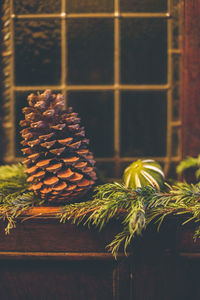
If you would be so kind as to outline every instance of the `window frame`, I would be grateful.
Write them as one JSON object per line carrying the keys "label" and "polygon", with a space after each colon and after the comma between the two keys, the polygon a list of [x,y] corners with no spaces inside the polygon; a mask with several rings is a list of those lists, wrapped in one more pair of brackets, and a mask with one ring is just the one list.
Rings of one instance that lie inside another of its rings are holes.
{"label": "window frame", "polygon": [[[182,0],[181,4],[182,8],[182,12],[181,16],[182,26],[181,69],[181,120],[174,125],[180,127],[181,133],[181,153],[176,157],[175,162],[176,162],[187,155],[195,155],[199,154],[200,144],[200,124],[198,124],[198,112],[200,104],[198,102],[199,88],[199,80],[200,76],[197,70],[200,70],[199,47],[200,38],[198,34],[200,27],[199,15],[200,9],[200,0]],[[115,46],[117,51],[115,51],[115,67],[113,89],[115,97],[114,106],[116,118],[114,122],[115,132],[114,130],[115,142],[115,156],[113,157],[113,161],[117,162],[117,172],[119,175],[119,156],[120,138],[119,134],[120,130],[118,121],[120,117],[119,113],[120,99],[120,90],[135,90],[130,86],[120,84],[120,72],[119,59],[116,59],[119,55],[120,48],[119,45],[119,13],[118,0],[115,0],[115,13],[107,13],[114,18],[115,36]],[[11,129],[10,120],[5,121],[5,117],[3,124],[4,128],[4,159],[5,162],[13,162],[13,155],[11,150],[14,146],[14,140],[7,141]],[[6,94],[5,89],[2,93],[3,97],[2,103],[4,111],[4,117],[7,115],[8,119],[11,114],[14,114],[13,108],[7,113],[10,108],[8,108],[8,98],[12,96],[13,89]],[[171,162],[171,155],[169,152],[164,163],[169,166],[165,169],[168,169]],[[62,12],[62,25],[64,29],[63,32],[66,32],[66,26],[65,21],[66,15]],[[63,52],[63,58],[66,57],[66,41],[62,42]],[[7,49],[6,54],[3,50],[2,55],[5,61],[5,56],[9,57],[11,49]],[[104,86],[99,86],[99,90],[110,90],[110,87]],[[161,13],[163,17],[168,18],[170,17],[168,13]],[[120,160],[125,162],[130,161],[130,157]],[[82,14],[82,17],[91,17],[90,14]],[[169,89],[168,85],[161,87],[164,90]],[[135,86],[136,90],[144,88],[141,86]],[[66,95],[67,89],[63,88],[62,92]],[[4,84],[9,84],[8,79],[6,77]],[[63,76],[62,84],[66,77],[66,72]],[[76,90],[76,87],[71,86],[71,90]],[[97,17],[102,17],[101,14],[97,13]],[[152,86],[153,90],[157,90],[157,87]],[[85,87],[78,87],[78,88],[85,90]],[[64,3],[62,10],[63,12],[65,10]],[[76,15],[72,13],[72,17],[76,17]],[[101,162],[101,158],[96,160]],[[8,4],[9,0],[5,0]],[[60,89],[60,87],[56,87],[56,89]],[[168,132],[172,129],[168,128]],[[106,158],[102,160],[106,162]],[[92,85],[90,90],[93,90]]]}

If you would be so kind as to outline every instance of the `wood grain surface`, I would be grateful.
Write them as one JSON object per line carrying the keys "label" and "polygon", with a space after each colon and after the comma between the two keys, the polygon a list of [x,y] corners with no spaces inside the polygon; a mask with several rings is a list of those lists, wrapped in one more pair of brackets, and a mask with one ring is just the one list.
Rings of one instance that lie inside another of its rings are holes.
{"label": "wood grain surface", "polygon": [[183,22],[182,35],[183,40],[182,45],[182,59],[181,82],[181,107],[182,129],[182,146],[183,158],[187,155],[197,156],[200,152],[200,84],[200,14],[200,0],[186,0],[182,1],[183,7],[183,13],[182,24]]}

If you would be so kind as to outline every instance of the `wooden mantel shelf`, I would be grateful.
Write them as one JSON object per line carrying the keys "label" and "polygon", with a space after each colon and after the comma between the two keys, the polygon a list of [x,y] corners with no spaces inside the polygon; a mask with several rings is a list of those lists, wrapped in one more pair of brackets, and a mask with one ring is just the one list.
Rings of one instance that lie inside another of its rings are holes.
{"label": "wooden mantel shelf", "polygon": [[56,216],[59,211],[60,207],[37,207],[26,211],[22,217],[18,219],[16,228],[12,230],[9,235],[5,235],[4,229],[6,225],[0,220],[0,300],[27,300],[32,299],[43,300],[91,300],[131,299],[130,258],[121,253],[116,262],[111,253],[106,252],[105,246],[111,241],[113,237],[120,229],[120,225],[114,222],[100,233],[94,229],[90,230],[82,226],[78,226],[68,223],[64,224],[59,222],[59,220]]}
{"label": "wooden mantel shelf", "polygon": [[[113,256],[105,250],[106,245],[111,241],[113,237],[120,229],[120,224],[116,222],[111,223],[106,230],[104,230],[100,233],[97,229],[93,228],[90,230],[83,226],[79,226],[66,222],[65,224],[61,223],[57,214],[59,213],[61,207],[35,207],[26,211],[18,218],[16,228],[11,230],[7,236],[4,231],[6,224],[1,220],[0,233],[0,256],[2,251],[10,251],[39,252],[58,253],[56,254],[69,252],[72,253],[104,253],[105,257],[109,257],[113,259]],[[120,255],[122,258],[123,254]]]}
{"label": "wooden mantel shelf", "polygon": [[[137,239],[130,248],[128,258],[121,251],[116,262],[111,254],[106,251],[106,246],[121,229],[120,224],[116,222],[112,222],[100,233],[93,228],[89,229],[68,223],[62,224],[56,216],[59,211],[60,207],[37,207],[29,210],[18,220],[16,228],[12,230],[8,236],[4,233],[5,224],[1,220],[0,233],[0,299],[5,300],[15,299],[26,300],[32,299],[63,300],[144,300],[157,300],[200,299],[200,297],[184,297],[194,290],[194,284],[197,280],[200,267],[200,241],[193,243],[193,227],[181,228],[176,220],[172,220],[163,225],[159,234],[154,226],[147,228],[142,237]],[[200,294],[200,286],[195,284],[195,293]]]}
{"label": "wooden mantel shelf", "polygon": [[45,207],[46,206],[42,207],[42,206],[40,207],[34,207],[27,210],[23,213],[23,217],[25,216],[36,217],[34,218],[41,217],[43,218],[48,217],[57,218],[57,214],[60,212],[60,208],[62,207],[49,207],[51,206]]}
{"label": "wooden mantel shelf", "polygon": [[60,206],[56,207],[49,207],[49,206],[47,207],[43,206],[45,207],[40,206],[42,207],[35,207],[28,209],[30,210],[25,211],[25,214],[32,215],[45,214],[43,215],[48,214],[49,214],[53,215],[58,213],[60,210]]}

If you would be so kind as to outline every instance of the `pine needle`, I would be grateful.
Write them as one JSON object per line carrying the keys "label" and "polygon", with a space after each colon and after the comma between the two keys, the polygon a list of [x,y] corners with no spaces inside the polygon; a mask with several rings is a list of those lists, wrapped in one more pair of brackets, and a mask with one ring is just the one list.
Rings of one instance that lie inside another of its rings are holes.
{"label": "pine needle", "polygon": [[[101,231],[111,219],[118,219],[123,226],[123,230],[116,235],[107,247],[108,250],[112,252],[115,258],[116,258],[122,244],[125,255],[127,252],[127,248],[136,236],[140,235],[151,222],[157,224],[158,231],[159,230],[164,220],[171,215],[176,216],[184,216],[183,226],[192,221],[200,222],[200,184],[192,185],[185,183],[180,183],[172,187],[167,185],[165,191],[159,191],[151,186],[148,186],[134,190],[127,189],[123,184],[115,183],[97,186],[93,200],[82,203],[71,204],[62,208],[60,213],[58,216],[61,222],[65,222],[70,219],[75,224],[82,224],[89,227],[94,226]],[[200,225],[194,234],[194,238],[200,237]]]}
{"label": "pine needle", "polygon": [[145,211],[145,201],[149,201],[155,190],[152,186],[137,189],[137,190],[128,189],[123,184],[115,183],[109,184],[105,184],[97,187],[95,191],[94,199],[83,203],[79,203],[68,205],[62,208],[60,213],[58,216],[61,222],[65,222],[70,220],[75,224],[80,224],[87,225],[90,229],[90,226],[94,226],[100,231],[109,223],[111,219],[119,219],[124,227],[123,231],[115,236],[114,240],[108,245],[108,248],[116,258],[120,247],[124,242],[124,252],[126,252],[128,246],[135,235],[140,235],[146,226]]}
{"label": "pine needle", "polygon": [[181,174],[186,170],[190,168],[194,168],[197,169],[195,172],[196,179],[199,179],[200,175],[200,154],[197,158],[191,157],[189,156],[185,158],[187,159],[182,160],[178,165],[176,169],[177,173],[180,174]]}
{"label": "pine needle", "polygon": [[33,193],[28,190],[29,185],[26,181],[27,176],[25,172],[25,167],[21,164],[16,164],[14,165],[6,165],[0,167],[0,219],[7,221],[7,225],[5,229],[5,233],[8,234],[10,230],[16,227],[16,219],[25,211],[31,207],[37,205],[42,200],[37,199]]}
{"label": "pine needle", "polygon": [[[95,190],[93,199],[85,202],[70,204],[61,207],[57,217],[63,223],[69,221],[77,225],[81,224],[90,228],[92,226],[96,228],[100,231],[113,219],[117,219],[123,226],[122,231],[118,233],[108,245],[107,249],[112,252],[115,258],[116,258],[119,251],[123,250],[126,255],[130,245],[136,236],[141,235],[146,228],[151,223],[156,224],[159,230],[162,224],[170,215],[179,217],[184,215],[183,226],[190,222],[194,222],[197,226],[194,235],[194,239],[200,238],[200,183],[196,184],[179,183],[174,186],[166,185],[165,190],[159,191],[151,186],[147,186],[133,190],[126,187],[122,184],[114,182],[98,186]],[[0,218],[7,222],[5,233],[8,234],[12,228],[16,228],[16,219],[28,209],[43,204],[42,200],[37,198],[34,193],[29,191],[29,186],[26,181],[26,176],[24,168],[20,163],[16,165],[6,166],[0,167]]]}

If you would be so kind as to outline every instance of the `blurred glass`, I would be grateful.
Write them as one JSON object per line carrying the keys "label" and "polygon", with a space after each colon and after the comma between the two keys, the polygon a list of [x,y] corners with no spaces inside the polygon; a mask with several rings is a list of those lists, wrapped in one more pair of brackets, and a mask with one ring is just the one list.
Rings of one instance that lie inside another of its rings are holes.
{"label": "blurred glass", "polygon": [[172,13],[172,48],[175,49],[179,49],[180,47],[180,13],[181,7],[180,9],[181,4],[180,0],[172,0],[172,6],[171,4],[172,10],[171,15]]}
{"label": "blurred glass", "polygon": [[[169,167],[168,171],[166,175],[168,179],[172,179],[173,177],[173,180],[169,180],[169,184],[170,182],[172,186],[174,184],[174,180],[178,180],[178,178],[176,170],[178,163],[179,162],[171,162],[169,166]],[[179,180],[180,182],[180,179]]]}
{"label": "blurred glass", "polygon": [[[13,133],[12,128],[8,126],[3,128],[3,138],[1,142],[1,153],[3,153],[4,157],[4,158],[9,160],[13,155]],[[2,164],[2,159],[1,162]]]}
{"label": "blurred glass", "polygon": [[167,113],[166,94],[163,92],[123,92],[121,99],[121,156],[126,157],[137,156],[139,157],[144,156],[149,157],[151,156],[156,157],[161,157],[166,155],[166,137]]}
{"label": "blurred glass", "polygon": [[121,162],[120,165],[120,176],[118,177],[122,178],[123,176],[123,174],[125,170],[133,161],[129,161],[131,162]]}
{"label": "blurred glass", "polygon": [[17,14],[32,14],[51,13],[57,13],[61,12],[61,0],[47,0],[49,1],[43,0],[14,0],[13,3],[14,9],[14,13]]}
{"label": "blurred glass", "polygon": [[180,78],[180,54],[173,54],[172,57],[172,64],[173,68],[172,75],[172,117],[174,121],[177,121],[180,117]]}
{"label": "blurred glass", "polygon": [[167,21],[162,19],[123,19],[121,26],[121,82],[127,84],[161,84],[166,83],[167,79]]}
{"label": "blurred glass", "polygon": [[67,9],[67,13],[79,13],[104,12],[112,12],[114,8],[114,0],[72,0],[67,0],[66,3]]}
{"label": "blurred glass", "polygon": [[113,125],[114,121],[113,92],[97,92],[99,91],[92,92],[78,91],[80,92],[69,92],[68,97],[68,106],[72,106],[74,110],[79,113],[82,121],[83,127],[85,125],[86,135],[90,140],[90,148],[94,153],[95,157],[108,157],[113,156],[114,152],[113,147],[114,142],[113,141],[114,130]]}
{"label": "blurred glass", "polygon": [[173,128],[172,129],[172,155],[174,156],[178,156],[179,144],[180,144],[179,139],[179,128],[175,127]]}
{"label": "blurred glass", "polygon": [[69,19],[67,29],[68,50],[67,51],[68,55],[67,59],[68,63],[68,83],[73,84],[109,84],[113,83],[113,54],[114,50],[113,45],[113,19]]}
{"label": "blurred glass", "polygon": [[24,120],[24,115],[22,112],[22,108],[28,106],[27,97],[32,91],[27,91],[29,92],[19,92],[15,93],[15,148],[15,155],[18,157],[22,157],[23,155],[23,153],[21,151],[22,147],[20,143],[22,140],[20,133],[20,132],[23,128],[19,125],[20,120]]}
{"label": "blurred glass", "polygon": [[101,184],[106,183],[106,182],[108,178],[112,178],[116,177],[114,170],[114,163],[112,162],[99,162],[97,161],[95,165],[98,179],[100,185]]}
{"label": "blurred glass", "polygon": [[120,8],[122,12],[163,12],[167,10],[167,0],[120,0]]}
{"label": "blurred glass", "polygon": [[39,20],[15,20],[15,35],[14,39],[15,45],[15,85],[56,85],[60,83],[61,77],[61,43],[60,20],[55,19],[45,20],[37,19]]}
{"label": "blurred glass", "polygon": [[178,121],[180,118],[180,103],[179,99],[173,99],[172,108],[172,120],[174,121]]}

